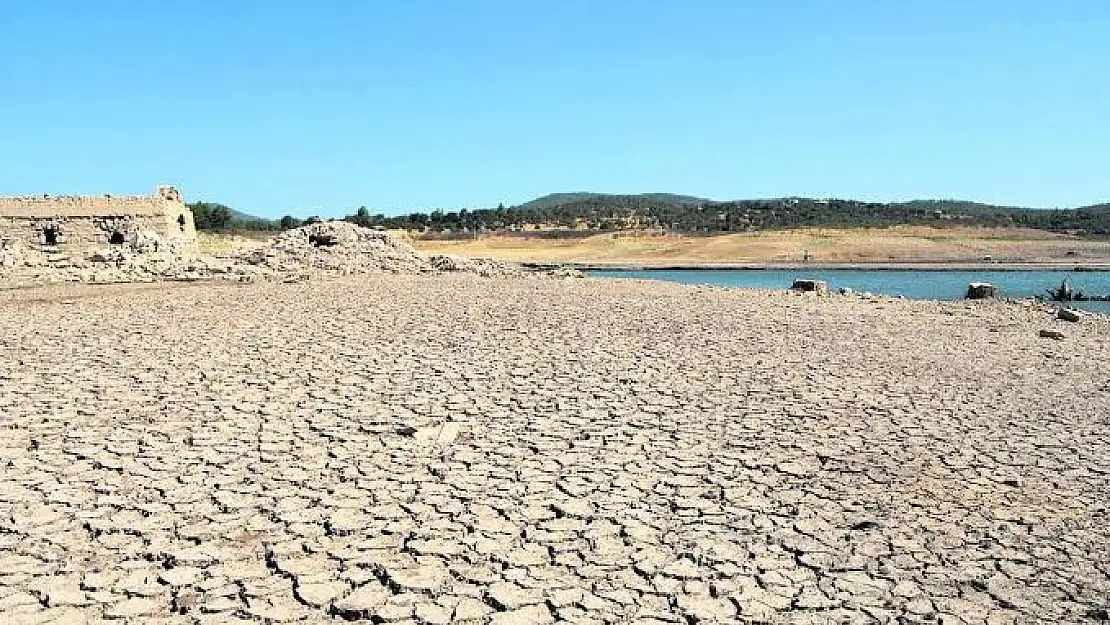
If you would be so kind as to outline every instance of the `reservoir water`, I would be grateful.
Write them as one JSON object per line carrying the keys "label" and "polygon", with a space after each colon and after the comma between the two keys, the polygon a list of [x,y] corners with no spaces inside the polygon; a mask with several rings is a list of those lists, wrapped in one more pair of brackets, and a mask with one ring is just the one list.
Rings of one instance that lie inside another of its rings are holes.
{"label": "reservoir water", "polygon": [[[829,269],[817,270],[772,269],[768,270],[648,270],[626,271],[589,271],[592,277],[647,279],[742,288],[788,289],[796,278],[808,278],[828,281],[832,290],[845,288],[893,296],[899,295],[914,299],[956,300],[964,298],[969,282],[989,282],[998,286],[1004,298],[1047,297],[1046,289],[1058,287],[1065,278],[1071,278],[1072,288],[1088,295],[1110,295],[1110,272],[1082,272],[1039,270],[1026,271],[956,270],[851,270]],[[1071,302],[1068,306],[1110,315],[1110,302]]]}

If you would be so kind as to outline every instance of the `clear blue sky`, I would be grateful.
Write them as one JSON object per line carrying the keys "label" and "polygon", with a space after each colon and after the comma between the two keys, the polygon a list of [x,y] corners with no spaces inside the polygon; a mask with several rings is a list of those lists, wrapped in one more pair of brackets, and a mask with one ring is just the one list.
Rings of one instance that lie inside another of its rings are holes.
{"label": "clear blue sky", "polygon": [[175,2],[128,0],[0,0],[0,193],[149,193],[157,182],[177,183],[188,199],[217,201],[259,215],[340,215],[362,204],[381,212],[516,204],[555,191],[674,192],[722,199],[794,195],[889,200],[937,197],[1037,206],[1081,205],[1110,200],[1110,1],[1104,0],[526,0],[194,0]]}

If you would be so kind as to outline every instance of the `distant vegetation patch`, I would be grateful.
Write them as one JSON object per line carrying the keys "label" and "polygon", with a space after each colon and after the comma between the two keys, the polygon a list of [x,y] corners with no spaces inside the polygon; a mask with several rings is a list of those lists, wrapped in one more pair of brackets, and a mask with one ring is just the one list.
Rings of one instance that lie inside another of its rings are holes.
{"label": "distant vegetation patch", "polygon": [[281,228],[278,222],[257,217],[236,211],[222,204],[207,202],[196,202],[187,204],[192,211],[196,228],[200,230],[218,231],[223,230],[251,230],[255,231],[272,230],[277,230]]}
{"label": "distant vegetation patch", "polygon": [[[519,206],[457,211],[436,210],[389,216],[362,207],[343,220],[369,227],[415,232],[429,238],[464,237],[479,233],[525,233],[534,237],[563,238],[582,233],[653,229],[686,234],[709,234],[811,228],[893,227],[898,225],[1004,227],[1029,228],[1051,232],[1081,235],[1110,235],[1110,204],[1068,209],[1034,209],[991,205],[955,200],[921,200],[898,203],[881,203],[836,199],[790,198],[722,201],[668,194],[614,195],[591,193],[570,193],[545,196]],[[252,217],[219,204],[201,202],[190,205],[199,229],[288,229],[319,220],[316,216],[303,220],[288,215],[276,221]]]}

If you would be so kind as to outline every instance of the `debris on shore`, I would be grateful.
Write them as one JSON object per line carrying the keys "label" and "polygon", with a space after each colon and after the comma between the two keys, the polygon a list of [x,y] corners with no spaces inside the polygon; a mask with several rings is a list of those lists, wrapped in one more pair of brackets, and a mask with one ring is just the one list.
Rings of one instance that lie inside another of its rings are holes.
{"label": "debris on shore", "polygon": [[827,281],[810,279],[795,279],[790,290],[806,293],[811,292],[819,296],[829,295],[829,287]]}
{"label": "debris on shore", "polygon": [[418,252],[415,248],[384,231],[370,229],[346,222],[335,221],[314,223],[284,231],[263,246],[233,254],[228,258],[271,272],[284,273],[310,271],[338,272],[344,274],[367,273],[401,273],[410,274],[427,273],[434,270],[428,258]]}
{"label": "debris on shore", "polygon": [[1110,295],[1087,295],[1080,291],[1075,290],[1072,286],[1070,277],[1065,277],[1059,287],[1046,289],[1051,301],[1062,302],[1105,301],[1110,301]]}

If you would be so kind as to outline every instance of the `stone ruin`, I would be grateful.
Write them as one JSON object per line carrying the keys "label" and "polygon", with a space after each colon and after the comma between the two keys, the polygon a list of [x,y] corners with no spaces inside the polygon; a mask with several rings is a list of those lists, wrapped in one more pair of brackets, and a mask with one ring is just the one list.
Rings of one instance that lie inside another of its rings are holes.
{"label": "stone ruin", "polygon": [[142,265],[156,264],[160,273],[198,253],[197,239],[193,216],[178,189],[170,185],[159,185],[152,196],[53,196],[49,195],[0,198],[0,280],[6,284],[25,285],[65,281],[124,281],[149,271],[132,271],[136,257],[142,256]]}
{"label": "stone ruin", "polygon": [[[0,230],[0,286],[25,286],[63,282],[109,283],[215,279],[245,282],[266,281],[304,281],[318,276],[387,273],[401,274],[468,273],[483,276],[516,276],[528,273],[521,265],[493,260],[424,255],[407,243],[385,232],[341,221],[319,222],[284,231],[258,247],[215,255],[203,255],[198,248],[192,218],[176,188],[163,186],[156,197],[124,200],[73,198],[52,202],[47,198],[20,198],[20,202],[0,203],[10,210],[0,213],[4,225]],[[582,274],[555,270],[544,274],[571,278]],[[115,208],[122,205],[137,209],[128,215]]]}
{"label": "stone ruin", "polygon": [[99,197],[83,196],[53,196],[49,195],[0,198],[0,248],[9,249],[22,246],[42,252],[79,258],[105,246],[128,246],[157,237],[165,242],[163,246],[173,246],[181,250],[196,249],[196,234],[192,213],[184,203],[180,192],[172,185],[158,185],[155,195],[119,197],[108,194]]}

